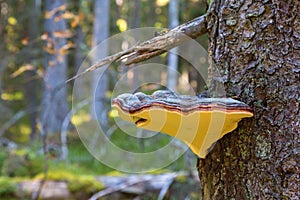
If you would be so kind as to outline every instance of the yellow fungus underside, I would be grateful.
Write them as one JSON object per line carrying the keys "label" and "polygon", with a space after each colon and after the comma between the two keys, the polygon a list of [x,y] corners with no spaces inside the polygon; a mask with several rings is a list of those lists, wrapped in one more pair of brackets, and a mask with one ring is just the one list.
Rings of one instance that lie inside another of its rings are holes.
{"label": "yellow fungus underside", "polygon": [[205,158],[213,144],[226,134],[234,130],[237,126],[239,121],[243,118],[253,116],[252,112],[242,111],[230,111],[216,110],[206,111],[197,110],[186,114],[175,111],[169,110],[159,107],[151,107],[131,114],[122,110],[119,106],[113,104],[113,107],[117,109],[119,115],[123,120],[136,123],[137,127],[149,130],[164,133],[177,138],[186,143],[193,152],[201,158]]}

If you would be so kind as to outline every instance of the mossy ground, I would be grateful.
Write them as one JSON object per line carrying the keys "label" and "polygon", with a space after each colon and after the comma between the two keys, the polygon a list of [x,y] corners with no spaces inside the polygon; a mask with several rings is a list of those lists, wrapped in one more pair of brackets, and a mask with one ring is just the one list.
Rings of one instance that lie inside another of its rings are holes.
{"label": "mossy ground", "polygon": [[[68,135],[68,147],[69,153],[67,161],[60,160],[60,146],[55,144],[57,144],[56,139],[50,138],[48,144],[58,149],[49,152],[48,165],[47,180],[60,181],[66,181],[69,191],[76,196],[76,195],[80,194],[81,197],[84,192],[86,198],[87,197],[103,188],[103,185],[95,179],[97,176],[105,174],[118,174],[122,175],[122,173],[106,166],[94,158],[86,149],[75,132],[70,132]],[[44,176],[45,159],[41,142],[35,141],[29,146],[25,144],[19,144],[18,149],[6,150],[0,152],[0,194],[1,198],[13,199],[18,197],[18,183],[21,181],[33,179],[42,179]],[[154,147],[146,143],[143,146],[141,151],[140,144],[133,142],[135,141],[128,142],[125,135],[118,130],[111,139],[114,143],[127,149],[132,149],[137,152],[142,152],[153,151]],[[181,157],[180,159],[168,167],[160,170],[153,171],[153,173],[162,173],[165,171],[182,170],[184,167],[184,159]],[[162,136],[162,140],[156,145],[165,145],[169,142],[169,138],[164,139]],[[127,161],[119,161],[123,163]]]}
{"label": "mossy ground", "polygon": [[0,195],[1,199],[8,199],[14,197],[16,197],[17,189],[17,181],[15,179],[6,177],[0,177]]}

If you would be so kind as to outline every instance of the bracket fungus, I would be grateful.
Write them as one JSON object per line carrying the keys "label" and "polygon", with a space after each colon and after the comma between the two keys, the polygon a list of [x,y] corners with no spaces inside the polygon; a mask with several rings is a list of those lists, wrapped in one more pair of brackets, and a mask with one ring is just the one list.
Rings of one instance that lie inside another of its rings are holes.
{"label": "bracket fungus", "polygon": [[122,94],[112,100],[112,106],[118,111],[119,115],[123,120],[135,123],[136,126],[145,129],[153,131],[160,132],[167,134],[181,140],[186,143],[189,147],[198,157],[203,158],[208,154],[214,143],[228,133],[237,128],[238,122],[243,118],[252,117],[253,115],[250,107],[245,103],[229,98],[203,98],[195,96],[181,95],[165,90],[159,90],[150,95],[139,92],[134,94]]}

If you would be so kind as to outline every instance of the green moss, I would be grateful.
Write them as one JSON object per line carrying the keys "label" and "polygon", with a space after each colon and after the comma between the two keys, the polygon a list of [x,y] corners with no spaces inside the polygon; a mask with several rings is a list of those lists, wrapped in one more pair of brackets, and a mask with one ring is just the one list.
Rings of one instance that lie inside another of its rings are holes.
{"label": "green moss", "polygon": [[6,159],[7,159],[7,155],[8,156],[6,151],[0,151],[0,175],[2,175],[2,171],[3,165]]}
{"label": "green moss", "polygon": [[[59,181],[63,181],[67,182],[68,186],[68,188],[72,193],[81,192],[89,193],[89,194],[100,190],[104,188],[103,184],[96,180],[94,176],[89,175],[85,175],[73,174],[67,171],[61,170],[55,170],[53,171],[49,171],[47,175],[47,180]],[[37,179],[41,179],[45,176],[42,174],[40,174],[35,177]]]}
{"label": "green moss", "polygon": [[187,181],[187,177],[185,175],[181,175],[176,177],[176,181],[180,183],[185,183]]}
{"label": "green moss", "polygon": [[150,171],[147,173],[152,174],[161,174],[170,172],[170,170],[166,169],[157,169]]}
{"label": "green moss", "polygon": [[8,156],[6,160],[4,162],[2,168],[2,175],[7,176],[13,177],[16,176],[24,176],[28,173],[26,168],[25,165],[26,161],[26,157],[23,156],[18,154],[15,152],[11,152]]}
{"label": "green moss", "polygon": [[104,188],[103,184],[102,184],[98,181],[92,176],[80,176],[70,181],[69,180],[68,186],[69,190],[74,193],[75,192],[85,191],[85,192],[89,193],[93,193],[103,189]]}
{"label": "green moss", "polygon": [[[75,175],[67,171],[61,170],[52,170],[54,171],[49,171],[47,174],[47,180],[60,181],[66,181],[73,180],[75,177]],[[35,179],[43,179],[44,175],[45,174],[41,173],[37,175],[36,174]]]}
{"label": "green moss", "polygon": [[106,174],[109,176],[119,176],[120,177],[125,175],[121,172],[119,171],[114,170],[116,171],[112,171]]}
{"label": "green moss", "polygon": [[6,158],[3,162],[1,169],[1,175],[13,177],[19,176],[20,177],[30,177],[34,176],[41,171],[42,171],[43,167],[44,160],[42,156],[38,156],[32,157],[31,153],[25,149],[19,149],[21,150],[16,150],[9,152],[9,153],[6,157]]}
{"label": "green moss", "polygon": [[14,180],[7,177],[0,177],[0,197],[2,198],[6,198],[11,197],[9,198],[16,196],[17,190],[17,184],[15,180],[14,182]]}

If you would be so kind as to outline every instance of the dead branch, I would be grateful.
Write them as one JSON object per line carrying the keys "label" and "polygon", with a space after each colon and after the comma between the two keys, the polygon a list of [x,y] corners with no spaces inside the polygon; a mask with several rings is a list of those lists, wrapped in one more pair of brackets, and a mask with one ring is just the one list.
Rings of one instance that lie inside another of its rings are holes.
{"label": "dead branch", "polygon": [[182,176],[188,176],[188,173],[184,172],[171,172],[173,173],[157,174],[134,175],[116,177],[104,176],[98,177],[98,180],[105,185],[105,189],[94,194],[89,200],[95,200],[119,191],[123,192],[130,191],[130,187],[136,186],[135,188],[141,188],[137,190],[136,189],[132,190],[141,194],[147,191],[152,192],[160,190],[159,199],[163,199],[170,188],[171,185],[177,177]]}
{"label": "dead branch", "polygon": [[149,176],[142,179],[140,179],[130,180],[124,183],[122,183],[114,187],[108,188],[97,193],[92,196],[89,200],[96,200],[107,195],[117,191],[119,191],[128,187],[139,183],[144,182],[150,181],[152,177],[149,177]]}
{"label": "dead branch", "polygon": [[156,36],[151,39],[136,45],[126,50],[122,51],[110,56],[104,58],[100,60],[82,72],[72,77],[66,81],[66,83],[96,69],[101,67],[114,61],[120,61],[127,65],[144,61],[161,54],[185,42],[190,39],[194,39],[206,33],[207,31],[206,17],[207,16],[203,15],[179,26],[178,26],[171,30],[163,33]]}
{"label": "dead branch", "polygon": [[168,181],[166,181],[165,185],[163,187],[160,192],[158,197],[157,200],[163,200],[165,197],[171,185],[174,181],[175,177],[176,179],[176,174],[174,174],[174,175],[170,177]]}

